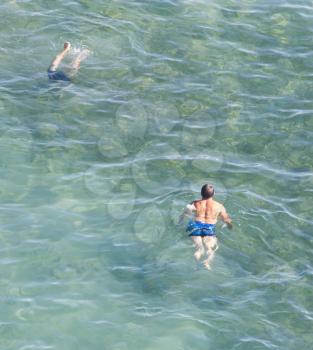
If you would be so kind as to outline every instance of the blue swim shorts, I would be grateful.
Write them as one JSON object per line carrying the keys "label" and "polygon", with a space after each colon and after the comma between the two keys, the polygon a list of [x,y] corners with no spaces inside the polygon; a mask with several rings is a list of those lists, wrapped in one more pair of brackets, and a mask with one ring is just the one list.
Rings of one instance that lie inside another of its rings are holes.
{"label": "blue swim shorts", "polygon": [[48,74],[48,78],[51,80],[57,80],[66,81],[70,81],[70,78],[62,71],[55,71],[50,69],[49,68],[47,72]]}
{"label": "blue swim shorts", "polygon": [[203,223],[199,221],[194,221],[190,220],[185,231],[189,232],[189,236],[202,236],[200,237],[207,236],[216,236],[215,230],[215,226],[216,225],[212,224]]}

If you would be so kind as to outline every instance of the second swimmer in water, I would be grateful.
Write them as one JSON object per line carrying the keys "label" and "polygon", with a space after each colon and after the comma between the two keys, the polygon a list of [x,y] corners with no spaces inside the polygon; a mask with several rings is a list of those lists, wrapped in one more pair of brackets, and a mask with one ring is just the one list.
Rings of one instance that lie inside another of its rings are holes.
{"label": "second swimmer in water", "polygon": [[215,226],[219,218],[224,221],[230,230],[232,227],[232,222],[223,205],[213,199],[214,193],[214,189],[212,185],[206,184],[202,186],[201,193],[202,199],[193,201],[193,202],[187,205],[181,219],[185,216],[192,214],[194,214],[194,219],[189,222],[186,230],[189,232],[189,236],[191,237],[196,248],[194,255],[197,260],[200,260],[205,253],[206,258],[204,261],[204,265],[207,269],[211,269],[211,263],[214,257],[214,253],[218,249]]}
{"label": "second swimmer in water", "polygon": [[71,45],[70,42],[65,42],[64,45],[63,50],[58,54],[55,57],[52,61],[48,69],[47,74],[48,72],[48,77],[50,80],[69,81],[70,81],[72,77],[76,74],[80,67],[80,63],[87,58],[90,52],[88,49],[84,49],[75,57],[74,58],[70,66],[70,69],[69,74],[65,74],[62,70],[58,70],[58,68],[60,64],[63,60],[65,56],[69,53],[71,49]]}

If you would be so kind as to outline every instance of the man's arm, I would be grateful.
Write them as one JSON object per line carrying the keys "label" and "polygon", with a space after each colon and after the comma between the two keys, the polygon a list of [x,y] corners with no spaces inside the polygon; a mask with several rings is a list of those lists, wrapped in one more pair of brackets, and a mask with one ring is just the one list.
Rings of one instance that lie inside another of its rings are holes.
{"label": "man's arm", "polygon": [[191,203],[186,205],[185,209],[184,210],[179,219],[179,225],[183,224],[184,220],[186,217],[190,217],[193,213],[194,211],[195,213],[196,209],[193,202]]}
{"label": "man's arm", "polygon": [[232,221],[230,217],[226,211],[226,210],[223,205],[222,207],[219,217],[220,215],[220,217],[223,221],[224,222],[227,224],[227,228],[230,229],[234,228],[233,227]]}

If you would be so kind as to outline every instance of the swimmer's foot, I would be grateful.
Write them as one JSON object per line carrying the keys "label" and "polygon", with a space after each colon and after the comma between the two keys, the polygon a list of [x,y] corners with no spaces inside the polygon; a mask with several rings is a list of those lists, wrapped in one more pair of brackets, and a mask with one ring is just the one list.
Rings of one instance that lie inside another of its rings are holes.
{"label": "swimmer's foot", "polygon": [[203,264],[206,269],[210,271],[211,270],[212,270],[210,263],[206,261],[204,261]]}
{"label": "swimmer's foot", "polygon": [[83,49],[74,59],[71,64],[72,69],[77,70],[79,69],[80,65],[80,63],[88,57],[90,53],[90,50],[86,49]]}
{"label": "swimmer's foot", "polygon": [[90,50],[88,49],[83,49],[79,54],[77,58],[78,60],[79,58],[80,62],[86,59],[90,54]]}
{"label": "swimmer's foot", "polygon": [[71,48],[71,43],[69,42],[65,42],[64,45],[64,51],[68,52]]}

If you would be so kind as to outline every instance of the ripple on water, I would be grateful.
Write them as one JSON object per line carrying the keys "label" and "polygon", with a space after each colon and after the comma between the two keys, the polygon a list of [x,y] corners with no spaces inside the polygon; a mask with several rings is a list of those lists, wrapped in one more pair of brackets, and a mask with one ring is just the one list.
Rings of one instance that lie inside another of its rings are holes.
{"label": "ripple on water", "polygon": [[165,101],[155,101],[147,106],[148,113],[150,121],[152,124],[153,130],[158,130],[161,134],[165,134],[170,132],[174,128],[175,124],[179,121],[180,116],[178,111],[174,103]]}
{"label": "ripple on water", "polygon": [[142,241],[146,243],[157,243],[161,241],[164,234],[166,230],[165,222],[161,211],[154,205],[150,205],[141,211],[138,216],[135,222],[134,227],[134,231],[136,236]]}
{"label": "ripple on water", "polygon": [[138,186],[140,188],[146,192],[152,194],[157,195],[165,194],[173,188],[179,188],[185,176],[184,166],[185,162],[183,158],[177,150],[164,143],[160,143],[148,142],[137,154],[132,166],[132,172],[134,180]]}
{"label": "ripple on water", "polygon": [[107,131],[107,135],[102,135],[98,142],[98,148],[100,152],[104,157],[104,158],[109,159],[122,158],[128,155],[128,151],[121,139],[116,138],[116,133],[112,133],[112,129]]}
{"label": "ripple on water", "polygon": [[129,181],[122,181],[119,186],[114,192],[114,197],[110,199],[107,205],[108,209],[108,213],[110,214],[112,218],[117,219],[125,219],[129,217],[133,211],[134,206],[136,198],[136,188],[135,184]]}
{"label": "ripple on water", "polygon": [[92,166],[85,172],[84,177],[84,181],[87,188],[90,192],[98,196],[103,196],[103,198],[107,199],[111,197],[113,193],[114,188],[119,185],[121,181],[125,178],[126,170],[123,165],[115,164],[115,166],[105,165],[96,165]]}
{"label": "ripple on water", "polygon": [[148,114],[144,106],[144,101],[137,99],[126,102],[128,103],[121,106],[117,109],[116,114],[116,122],[117,126],[121,131],[123,135],[123,138],[129,138],[130,136],[142,139],[145,135],[147,129],[148,123]]}
{"label": "ripple on water", "polygon": [[208,144],[209,140],[214,138],[216,126],[216,122],[214,118],[209,111],[200,111],[192,114],[186,118],[183,126],[181,140],[183,146],[191,148],[195,146],[204,146]]}
{"label": "ripple on water", "polygon": [[0,136],[0,148],[1,152],[0,161],[2,171],[1,180],[2,183],[1,188],[2,198],[11,201],[20,200],[27,194],[29,190],[30,179],[32,175],[31,164],[30,165],[31,160],[33,143],[32,134],[28,129],[21,126],[17,126],[9,129]]}

